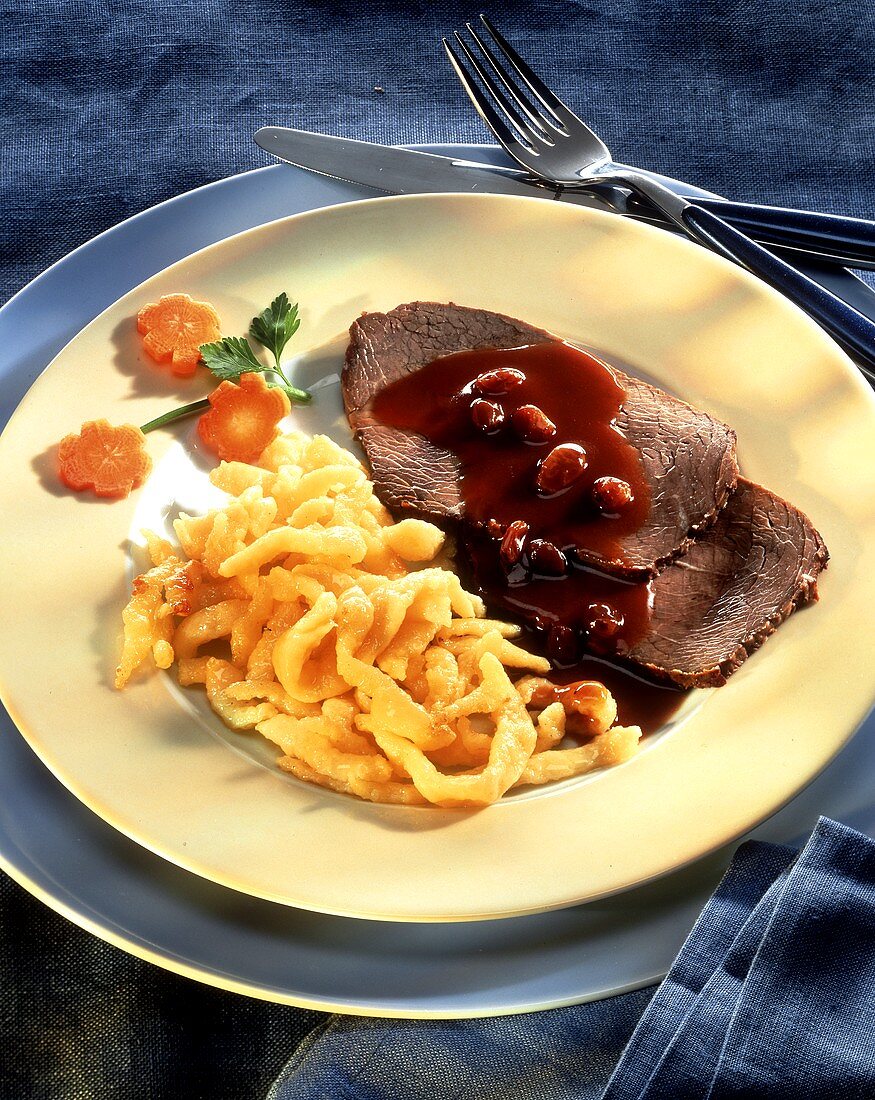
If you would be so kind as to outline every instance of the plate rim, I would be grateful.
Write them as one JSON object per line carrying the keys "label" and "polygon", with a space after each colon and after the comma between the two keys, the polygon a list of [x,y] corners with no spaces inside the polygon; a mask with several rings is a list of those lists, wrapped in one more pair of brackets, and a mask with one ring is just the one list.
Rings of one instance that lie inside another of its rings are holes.
{"label": "plate rim", "polygon": [[[10,876],[55,911],[104,940],[113,943],[134,956],[144,957],[135,944],[120,936],[111,936],[98,924],[92,922],[76,910],[68,906],[26,875],[6,853],[0,851],[0,863]],[[185,196],[180,195],[169,198],[120,222],[85,242],[59,259],[24,285],[0,308],[1,313],[11,303],[29,291],[37,281],[69,260],[73,255],[86,249],[96,241],[128,226],[131,221],[151,215],[160,208],[173,204]],[[476,1013],[468,1011],[452,1016],[444,1011],[431,1011],[394,1013],[405,1018],[417,1019],[430,1018],[472,1018],[476,1015],[495,1015],[532,1010],[526,1007],[506,1009],[503,1007]],[[588,997],[579,996],[569,1000],[545,1001],[543,1008],[558,1007],[604,996],[612,996],[623,992],[623,987],[611,987],[611,989]],[[221,180],[202,185],[184,194],[189,195],[223,184],[231,184],[241,179],[266,170],[260,168],[238,173]],[[301,998],[280,1001],[269,992],[250,987],[245,992],[271,1001],[309,1007]],[[431,143],[432,148],[451,148],[460,152],[477,148],[496,149],[491,145],[467,143]],[[159,955],[149,960],[172,972],[182,973],[167,955]],[[188,975],[214,988],[217,984],[210,970],[202,970]],[[339,1012],[350,1011],[378,1015],[362,1004],[352,1009],[337,1005],[326,1008]],[[46,769],[44,779],[47,784],[54,784],[58,781]],[[27,746],[18,730],[13,726],[9,732]],[[650,980],[658,980],[666,970],[663,966]],[[639,988],[649,982],[643,981],[627,988]],[[313,1007],[322,1010],[327,1006],[319,1004]],[[430,145],[417,145],[416,148],[428,148]],[[266,168],[276,169],[280,166],[271,165]],[[85,813],[91,813],[79,804]],[[262,904],[252,898],[253,904]],[[32,752],[28,745],[25,751]]]}
{"label": "plate rim", "polygon": [[[370,1018],[419,1020],[432,1019],[458,1020],[520,1015],[583,1004],[633,992],[655,984],[661,980],[665,972],[659,971],[609,989],[590,990],[583,994],[543,1000],[469,1008],[428,1010],[390,1005],[368,1005],[318,998],[228,977],[204,966],[199,967],[153,949],[103,926],[47,891],[0,853],[0,869],[37,900],[84,931],[134,957],[206,986],[268,1002],[341,1015],[356,1016],[364,1015]],[[362,923],[358,917],[340,917]],[[252,900],[258,902],[264,900],[252,895]]]}
{"label": "plate rim", "polygon": [[[197,857],[168,842],[153,825],[133,828],[131,816],[119,811],[118,798],[109,806],[105,801],[106,795],[83,788],[79,773],[57,758],[57,747],[46,746],[40,730],[22,716],[19,706],[13,704],[6,675],[0,693],[21,733],[55,776],[85,804],[115,828],[148,849],[190,871],[234,889],[272,901],[337,915],[398,922],[432,922],[494,920],[557,909],[604,898],[665,876],[711,854],[753,828],[782,807],[815,778],[854,733],[866,715],[868,704],[855,714],[828,758],[819,757],[814,771],[808,761],[802,781],[763,808],[761,802],[756,816],[721,828],[705,847],[687,848],[687,855],[651,869],[632,881],[601,883],[599,888],[569,896],[567,891],[546,901],[524,901],[520,894],[512,904],[505,899],[499,908],[475,908],[470,896],[450,907],[441,902],[438,910],[434,897],[428,910],[421,905],[405,909],[396,896],[390,909],[375,909],[371,899],[365,909],[347,902],[318,900],[304,893],[269,892],[264,886],[254,887],[252,878],[243,878],[239,865],[233,872],[200,849]],[[172,275],[179,266],[195,262],[223,250],[227,252],[262,235],[268,249],[303,223],[336,218],[342,222],[357,219],[359,211],[379,205],[385,207],[443,208],[454,205],[464,209],[485,206],[501,211],[517,208],[562,211],[561,217],[619,229],[620,224],[610,212],[577,207],[534,207],[532,199],[492,195],[428,194],[359,199],[280,218],[222,240],[186,256],[122,295],[81,330],[52,361],[51,367],[72,346],[97,327],[109,311],[117,310],[120,302],[141,292],[155,280]],[[699,260],[731,273],[734,281],[748,281],[757,294],[787,310],[787,300],[752,276],[680,239],[670,240],[656,228],[624,221],[622,231],[634,238],[656,240],[670,249],[690,250]],[[840,376],[875,404],[875,397],[845,354],[833,344],[812,320],[792,306],[798,322],[821,341],[827,341],[834,364],[841,364]],[[30,389],[3,434],[23,415],[34,392]]]}

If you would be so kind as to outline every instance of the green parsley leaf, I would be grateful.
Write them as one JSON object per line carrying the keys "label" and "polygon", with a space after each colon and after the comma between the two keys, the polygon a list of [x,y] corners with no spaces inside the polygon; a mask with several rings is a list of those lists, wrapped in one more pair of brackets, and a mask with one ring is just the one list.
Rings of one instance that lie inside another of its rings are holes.
{"label": "green parsley leaf", "polygon": [[243,373],[276,373],[283,383],[267,382],[283,389],[294,403],[303,404],[312,401],[311,394],[292,385],[281,368],[280,357],[283,349],[300,325],[297,304],[292,305],[285,293],[281,293],[268,308],[252,320],[250,327],[250,336],[266,347],[273,353],[276,363],[275,367],[267,368],[257,359],[250,343],[246,338],[226,337],[218,342],[202,345],[200,351],[203,359],[209,370],[219,379],[237,382]]}
{"label": "green parsley leaf", "polygon": [[286,293],[282,292],[262,313],[252,319],[249,331],[250,336],[272,352],[278,368],[283,349],[298,329],[300,324],[298,304],[291,304]]}
{"label": "green parsley leaf", "polygon": [[200,347],[202,357],[209,370],[219,379],[236,382],[243,373],[262,373],[265,369],[264,365],[257,360],[250,344],[245,338],[233,337],[226,337],[217,342],[205,344]]}

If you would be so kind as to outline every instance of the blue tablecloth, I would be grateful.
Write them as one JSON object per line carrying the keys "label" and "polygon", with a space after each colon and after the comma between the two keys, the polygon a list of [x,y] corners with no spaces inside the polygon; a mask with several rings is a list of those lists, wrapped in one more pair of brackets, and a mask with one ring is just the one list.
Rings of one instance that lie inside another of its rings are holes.
{"label": "blue tablecloth", "polygon": [[[214,179],[270,162],[250,141],[258,125],[274,122],[379,141],[406,142],[489,140],[447,65],[438,40],[480,10],[457,0],[435,4],[365,0],[356,4],[276,0],[118,0],[106,5],[86,0],[5,0],[0,12],[2,23],[3,167],[0,184],[4,297],[81,241],[156,202]],[[770,201],[869,216],[875,215],[875,96],[872,67],[875,27],[872,5],[849,0],[615,0],[594,4],[569,0],[504,0],[492,10],[505,32],[597,130],[619,158],[740,199]]]}
{"label": "blue tablecloth", "polygon": [[[415,1024],[392,1021],[332,1020],[292,1057],[270,1094],[270,1100],[321,1100],[324,1096],[364,1100],[420,1100],[425,1097],[481,1097],[493,1100],[766,1100],[872,1100],[875,1090],[875,841],[822,818],[801,855],[777,845],[748,842],[739,849],[725,878],[702,913],[668,975],[651,1000],[649,992],[523,1017],[482,1021]],[[646,1000],[646,1006],[616,1068],[617,1046]]]}
{"label": "blue tablecloth", "polygon": [[[125,217],[184,190],[269,161],[251,143],[252,130],[269,121],[393,143],[488,139],[444,61],[438,38],[477,13],[463,4],[284,2],[277,0],[184,0],[171,6],[154,0],[45,0],[40,5],[8,0],[0,8],[2,171],[0,175],[0,301],[72,248]],[[506,0],[491,13],[565,98],[575,104],[623,160],[689,180],[735,198],[785,203],[872,217],[875,174],[875,10],[848,0],[634,0],[589,4],[572,0]],[[323,1019],[318,1014],[263,1005],[198,987],[139,963],[67,924],[3,879],[0,910],[0,1096],[32,1100],[83,1097],[260,1097],[302,1036]],[[603,1086],[652,991],[580,1009],[565,1044],[593,1070],[593,1089]],[[398,1027],[398,1041],[426,1043],[442,1026]],[[478,1087],[444,1095],[497,1096],[486,1075]],[[353,1025],[340,1021],[322,1037],[334,1041]],[[493,1039],[502,1043],[508,1024],[494,1021]],[[301,1054],[311,1070],[315,1043]],[[367,1095],[396,1096],[390,1087]]]}

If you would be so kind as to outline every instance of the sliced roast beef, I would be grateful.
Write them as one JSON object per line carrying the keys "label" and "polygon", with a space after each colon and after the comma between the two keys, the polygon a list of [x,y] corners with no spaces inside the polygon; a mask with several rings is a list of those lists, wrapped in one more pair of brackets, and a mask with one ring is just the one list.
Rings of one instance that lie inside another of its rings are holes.
{"label": "sliced roast beef", "polygon": [[[575,570],[561,581],[538,580],[516,587],[505,584],[494,548],[487,536],[467,532],[460,564],[465,582],[480,591],[495,614],[507,614],[542,636],[545,650],[566,666],[576,661],[593,606],[614,607],[624,619],[621,663],[629,664],[658,680],[671,681],[685,688],[719,686],[797,607],[817,599],[817,577],[829,558],[824,542],[803,513],[765,489],[743,478],[715,523],[693,541],[684,556],[669,563],[650,583],[630,584],[585,570]],[[613,649],[602,647],[597,636],[590,636],[589,647],[607,657]],[[568,650],[553,652],[557,637]]]}
{"label": "sliced roast beef", "polygon": [[446,354],[486,347],[507,348],[554,339],[548,334],[522,322],[487,311],[428,303],[410,303],[384,313],[365,314],[352,324],[342,379],[343,396],[350,424],[364,447],[380,497],[387,506],[398,511],[408,511],[439,522],[463,517],[459,464],[455,456],[416,433],[397,430],[374,422],[367,407],[372,398],[395,380]]}
{"label": "sliced roast beef", "polygon": [[796,608],[817,599],[817,577],[830,557],[821,537],[804,514],[768,490],[740,477],[736,489],[714,525],[692,543],[684,557],[668,565],[653,582],[653,609],[649,632],[633,647],[628,659],[659,677],[669,679],[683,686],[719,686]]}
{"label": "sliced roast beef", "polygon": [[[491,348],[504,349],[558,340],[555,336],[514,319],[489,311],[431,303],[409,303],[385,313],[366,314],[352,325],[342,382],[349,422],[364,446],[380,496],[391,509],[416,513],[437,522],[464,518],[457,457],[418,434],[377,423],[368,406],[377,393],[402,376],[415,372],[436,358],[457,352]],[[736,482],[735,433],[725,425],[664,392],[615,370],[614,374],[626,394],[615,423],[641,457],[650,497],[650,515],[635,533],[622,541],[617,561],[589,560],[621,575],[638,578],[654,574],[661,565],[682,553],[694,534],[709,527],[726,501]]]}
{"label": "sliced roast beef", "polygon": [[[617,423],[640,454],[650,488],[651,516],[624,547],[628,568],[613,575],[574,567],[564,579],[550,579],[531,565],[533,576],[522,584],[507,584],[492,533],[466,521],[458,459],[421,435],[376,423],[368,405],[390,383],[447,354],[484,348],[510,348],[556,340],[550,334],[499,314],[448,305],[412,303],[383,314],[366,315],[353,324],[342,383],[350,422],[365,447],[380,496],[389,507],[452,523],[459,529],[466,552],[461,563],[495,609],[526,623],[546,637],[548,653],[555,639],[571,646],[572,661],[558,658],[559,664],[571,664],[581,636],[603,656],[596,628],[618,623],[620,632],[609,644],[621,661],[656,678],[686,687],[719,686],[798,607],[817,599],[817,577],[829,559],[822,537],[801,512],[769,491],[737,475],[734,432],[719,422],[645,383],[615,371],[625,396]],[[590,618],[600,610],[610,614],[598,622]],[[634,583],[643,573],[648,583]]]}

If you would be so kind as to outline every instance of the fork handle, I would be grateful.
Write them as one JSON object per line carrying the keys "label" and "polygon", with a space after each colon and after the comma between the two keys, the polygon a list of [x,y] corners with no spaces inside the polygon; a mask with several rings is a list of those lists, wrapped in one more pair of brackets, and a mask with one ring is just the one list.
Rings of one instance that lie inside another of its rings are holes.
{"label": "fork handle", "polygon": [[771,244],[816,252],[839,259],[850,265],[855,261],[868,267],[875,263],[875,221],[847,217],[802,210],[732,202],[719,199],[696,198],[694,202],[734,225],[744,233]]}
{"label": "fork handle", "polygon": [[875,324],[861,313],[718,217],[711,210],[692,203],[683,209],[680,216],[690,235],[707,247],[753,272],[800,306],[858,360],[866,365],[860,368],[868,378],[875,381]]}

